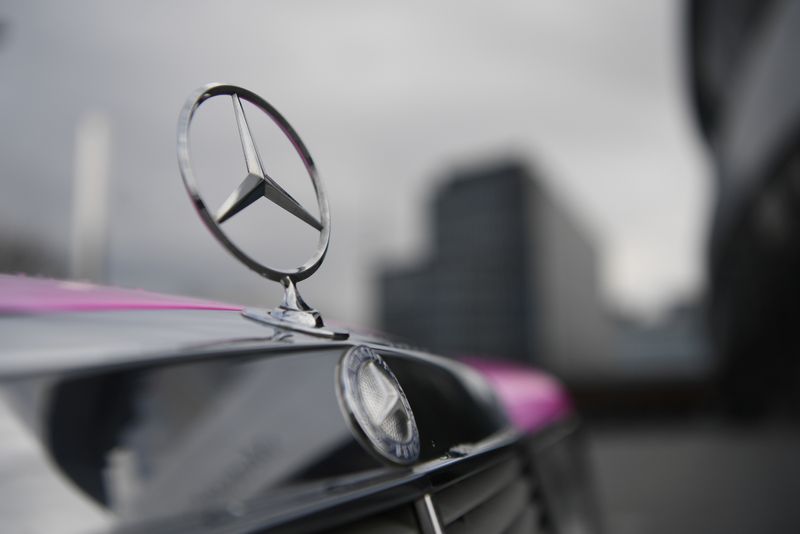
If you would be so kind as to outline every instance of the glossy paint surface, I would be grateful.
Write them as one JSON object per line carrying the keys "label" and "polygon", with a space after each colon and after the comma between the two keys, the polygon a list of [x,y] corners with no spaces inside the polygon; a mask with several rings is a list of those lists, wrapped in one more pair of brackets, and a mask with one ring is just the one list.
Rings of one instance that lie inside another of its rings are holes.
{"label": "glossy paint surface", "polygon": [[191,298],[165,295],[139,290],[104,287],[81,282],[63,281],[22,276],[0,275],[0,314],[29,313],[43,313],[77,311],[148,310],[183,309],[192,310],[242,310],[241,306],[227,304]]}
{"label": "glossy paint surface", "polygon": [[523,365],[500,361],[476,358],[462,358],[461,361],[480,373],[493,387],[501,402],[512,424],[521,432],[534,432],[565,418],[573,413],[572,401],[563,385],[552,376]]}
{"label": "glossy paint surface", "polygon": [[[19,488],[19,477],[0,479],[0,492],[8,496],[14,491],[28,503],[44,495],[59,500],[61,507],[48,511],[81,526],[113,529],[126,526],[141,532],[179,531],[199,532],[245,520],[269,526],[337,507],[346,494],[360,500],[390,487],[401,496],[375,497],[378,508],[385,498],[411,502],[427,484],[418,480],[454,463],[468,462],[456,471],[471,470],[469,456],[512,443],[507,419],[484,383],[462,364],[431,356],[405,353],[385,347],[373,347],[394,371],[415,411],[421,444],[420,458],[413,468],[383,462],[373,450],[356,438],[338,401],[336,369],[351,343],[332,343],[322,348],[296,346],[290,340],[262,342],[263,350],[249,345],[240,351],[218,346],[218,355],[115,365],[96,363],[65,372],[47,371],[5,381],[3,390],[15,412],[40,441],[39,447],[27,445],[27,456],[40,474],[35,487]],[[33,508],[0,520],[0,531],[50,532]],[[176,314],[196,312],[159,312],[164,323]],[[19,318],[39,322],[52,316]],[[7,451],[0,443],[0,463]]]}
{"label": "glossy paint surface", "polygon": [[[257,323],[242,316],[237,306],[85,284],[0,275],[0,377],[4,393],[20,422],[28,427],[28,451],[42,483],[24,495],[13,478],[0,483],[31,502],[47,494],[63,504],[46,516],[100,529],[127,526],[151,533],[161,528],[200,532],[241,521],[271,526],[340,508],[342,497],[348,494],[363,515],[366,494],[378,510],[388,499],[410,503],[443,469],[470,470],[471,457],[500,440],[518,440],[517,432],[531,434],[569,416],[572,406],[562,386],[549,376],[526,367],[475,358],[459,362],[353,335],[346,341],[328,340]],[[385,464],[355,438],[337,402],[336,368],[342,355],[355,344],[365,344],[381,354],[398,379],[415,414],[421,442],[420,460],[413,469]],[[11,521],[31,532],[49,532],[34,507]]]}
{"label": "glossy paint surface", "polygon": [[[151,310],[199,310],[240,311],[240,306],[184,297],[163,295],[146,291],[105,287],[79,282],[61,281],[20,276],[0,275],[0,314],[38,314],[60,312],[81,312]],[[511,421],[518,430],[526,432],[536,431],[569,415],[572,411],[571,400],[565,388],[553,376],[522,365],[479,358],[463,358],[462,361],[478,372],[493,386]]]}

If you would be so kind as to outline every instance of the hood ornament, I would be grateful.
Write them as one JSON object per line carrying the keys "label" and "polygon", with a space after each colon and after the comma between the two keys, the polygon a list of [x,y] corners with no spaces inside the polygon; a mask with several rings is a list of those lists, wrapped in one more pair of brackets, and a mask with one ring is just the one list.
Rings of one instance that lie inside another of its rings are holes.
{"label": "hood ornament", "polygon": [[[297,289],[296,284],[312,275],[320,266],[328,249],[330,237],[330,214],[326,194],[312,158],[299,136],[281,114],[265,100],[251,91],[237,86],[213,83],[200,88],[190,95],[181,111],[178,122],[177,149],[179,168],[186,189],[200,218],[219,242],[232,254],[251,269],[271,280],[282,283],[284,290],[283,300],[279,306],[271,310],[247,309],[241,312],[247,317],[258,321],[324,337],[343,339],[349,335],[345,332],[326,328],[319,313],[304,302]],[[189,152],[189,127],[196,111],[204,101],[217,96],[230,96],[243,150],[247,175],[240,184],[214,213],[210,212],[200,195],[192,169]],[[304,264],[292,270],[275,269],[259,263],[234,244],[222,229],[222,224],[263,197],[319,231],[318,245],[312,257]],[[249,128],[241,100],[249,102],[269,116],[291,142],[302,161],[313,185],[318,205],[319,219],[312,215],[265,171]]]}

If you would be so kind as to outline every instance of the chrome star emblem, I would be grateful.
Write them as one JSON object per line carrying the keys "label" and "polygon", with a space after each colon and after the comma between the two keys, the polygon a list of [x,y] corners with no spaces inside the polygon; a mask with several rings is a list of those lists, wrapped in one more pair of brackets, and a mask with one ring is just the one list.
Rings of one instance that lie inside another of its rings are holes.
{"label": "chrome star emblem", "polygon": [[316,229],[321,231],[323,227],[321,222],[314,217],[264,171],[260,156],[253,140],[241,102],[238,94],[232,94],[232,100],[248,174],[239,186],[231,194],[218,210],[215,217],[217,223],[221,224],[263,196]]}
{"label": "chrome star emblem", "polygon": [[[196,210],[208,229],[231,254],[262,276],[281,283],[285,288],[283,301],[279,307],[271,310],[247,310],[243,313],[249,318],[321,336],[338,338],[347,337],[346,333],[323,328],[323,323],[319,314],[305,303],[297,291],[296,283],[309,277],[319,268],[327,252],[330,238],[330,216],[326,194],[312,158],[299,136],[278,111],[262,98],[246,89],[232,85],[210,84],[195,91],[188,99],[179,116],[177,146],[179,167],[184,184]],[[189,141],[189,130],[194,115],[204,101],[217,96],[231,96],[245,161],[246,177],[213,214],[207,207],[199,192],[190,160]],[[261,264],[236,246],[221,228],[224,223],[263,197],[319,231],[319,240],[315,253],[306,263],[294,269],[278,269]],[[248,124],[241,100],[249,102],[269,116],[288,138],[303,163],[315,190],[318,205],[319,219],[311,214],[269,175],[265,171]]]}
{"label": "chrome star emblem", "polygon": [[340,361],[338,373],[339,387],[339,403],[356,436],[366,448],[382,459],[401,464],[410,464],[418,459],[420,448],[420,440],[414,416],[408,401],[397,379],[382,358],[371,348],[364,346],[358,346],[349,350]]}

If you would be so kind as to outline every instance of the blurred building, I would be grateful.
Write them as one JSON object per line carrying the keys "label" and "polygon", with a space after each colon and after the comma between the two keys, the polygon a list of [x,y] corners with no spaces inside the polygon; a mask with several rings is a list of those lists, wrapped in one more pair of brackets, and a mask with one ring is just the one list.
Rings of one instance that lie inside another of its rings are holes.
{"label": "blurred building", "polygon": [[380,308],[383,329],[437,352],[448,354],[492,356],[535,363],[569,376],[578,376],[606,366],[611,352],[612,329],[599,296],[596,255],[590,239],[521,163],[507,161],[457,172],[435,196],[432,211],[434,243],[432,257],[416,267],[386,271],[380,279]]}
{"label": "blurred building", "polygon": [[800,79],[797,63],[800,46],[800,3],[787,0],[767,2],[744,0],[732,7],[729,3],[706,0],[696,0],[688,4],[687,30],[691,94],[699,126],[714,164],[716,198],[710,238],[710,325],[714,348],[720,359],[719,377],[730,413],[749,417],[784,411],[800,422],[800,342],[798,318],[800,254],[800,94],[796,89]]}
{"label": "blurred building", "polygon": [[693,298],[678,302],[668,309],[661,319],[654,322],[646,322],[630,317],[618,317],[616,321],[618,364],[618,380],[633,379],[640,381],[698,381],[707,380],[715,369],[705,328],[706,311],[700,299]]}

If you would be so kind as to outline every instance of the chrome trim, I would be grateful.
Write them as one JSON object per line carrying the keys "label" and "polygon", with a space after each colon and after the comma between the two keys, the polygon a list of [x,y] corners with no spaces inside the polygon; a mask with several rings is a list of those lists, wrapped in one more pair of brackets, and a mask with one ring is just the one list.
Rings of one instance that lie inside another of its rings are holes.
{"label": "chrome trim", "polygon": [[443,534],[443,529],[430,494],[425,494],[422,499],[415,502],[415,508],[420,525],[420,528],[423,534]]}
{"label": "chrome trim", "polygon": [[282,327],[320,337],[324,337],[339,340],[348,339],[349,333],[345,331],[326,328],[319,312],[307,305],[300,295],[291,279],[287,277],[283,279],[284,293],[281,305],[271,310],[248,308],[241,312],[244,317],[265,324]]}
{"label": "chrome trim", "polygon": [[[323,328],[324,324],[319,313],[304,302],[297,291],[296,284],[312,275],[320,266],[327,252],[330,240],[330,215],[327,195],[312,158],[300,137],[284,117],[264,99],[249,90],[234,85],[211,83],[196,90],[190,95],[180,113],[178,122],[177,145],[178,164],[184,185],[199,216],[211,233],[231,254],[248,267],[266,278],[284,284],[284,296],[282,305],[272,310],[250,310],[244,315],[259,322],[275,324],[325,337],[346,338],[348,333]],[[195,113],[202,103],[211,98],[226,95],[231,97],[247,170],[245,178],[223,203],[215,214],[211,213],[202,198],[192,168],[189,147],[189,129]],[[220,225],[263,196],[320,232],[316,251],[308,261],[295,269],[287,270],[273,268],[258,262],[235,245],[222,229]],[[320,219],[315,218],[273,179],[265,172],[241,103],[243,98],[268,115],[290,141],[301,160],[311,180],[317,199]]]}

